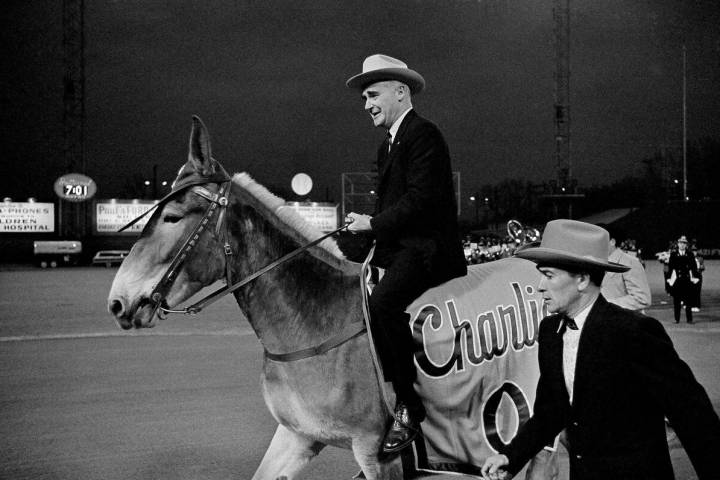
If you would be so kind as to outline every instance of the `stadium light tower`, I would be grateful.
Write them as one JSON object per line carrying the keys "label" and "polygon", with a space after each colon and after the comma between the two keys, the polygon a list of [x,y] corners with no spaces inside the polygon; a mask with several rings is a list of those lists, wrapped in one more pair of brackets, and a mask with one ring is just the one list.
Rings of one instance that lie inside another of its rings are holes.
{"label": "stadium light tower", "polygon": [[[63,116],[64,156],[66,173],[75,172],[86,173],[84,151],[85,105],[84,93],[85,88],[84,53],[84,0],[63,0],[62,7],[64,68],[63,87]],[[84,236],[86,228],[87,207],[84,202],[67,205],[63,209],[61,200],[60,236]]]}
{"label": "stadium light tower", "polygon": [[85,174],[84,150],[85,104],[84,97],[85,83],[84,60],[84,0],[63,0],[63,41],[64,63],[63,94],[64,113],[63,118],[64,124],[65,158],[67,171],[79,171]]}

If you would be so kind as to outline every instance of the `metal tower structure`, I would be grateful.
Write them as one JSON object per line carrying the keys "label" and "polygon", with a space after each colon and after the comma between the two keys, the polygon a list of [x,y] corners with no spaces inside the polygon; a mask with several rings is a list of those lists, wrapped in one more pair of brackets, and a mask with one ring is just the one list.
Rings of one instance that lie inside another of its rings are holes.
{"label": "metal tower structure", "polygon": [[[85,109],[85,102],[84,97],[85,87],[84,50],[85,45],[84,30],[84,0],[63,0],[62,7],[64,68],[63,87],[63,114],[64,156],[66,173],[75,172],[85,173],[86,169],[84,153]],[[87,208],[84,203],[76,203],[70,204],[61,200],[60,210],[61,222],[60,236],[82,236],[85,232],[85,217]],[[63,210],[63,203],[67,204]]]}
{"label": "metal tower structure", "polygon": [[63,117],[64,125],[64,153],[67,171],[85,171],[84,154],[85,105],[84,98],[85,82],[84,59],[84,0],[63,0],[63,42],[64,62],[63,95],[64,113]]}
{"label": "metal tower structure", "polygon": [[[345,172],[341,174],[341,218],[345,218],[347,214],[351,212],[371,214],[375,211],[377,196],[375,189],[378,175],[377,171],[370,172]],[[460,172],[456,171],[453,174],[453,181],[457,205],[458,217],[461,213],[461,195]]]}
{"label": "metal tower structure", "polygon": [[377,197],[374,189],[377,182],[377,172],[345,172],[341,174],[341,218],[344,219],[348,213],[352,212],[368,214],[372,214],[375,208],[375,204]]}
{"label": "metal tower structure", "polygon": [[570,152],[570,0],[553,0],[554,42],[556,59],[554,80],[555,84],[555,101],[554,105],[555,115],[555,140],[556,146],[555,150],[558,186],[559,192],[570,193],[572,176]]}

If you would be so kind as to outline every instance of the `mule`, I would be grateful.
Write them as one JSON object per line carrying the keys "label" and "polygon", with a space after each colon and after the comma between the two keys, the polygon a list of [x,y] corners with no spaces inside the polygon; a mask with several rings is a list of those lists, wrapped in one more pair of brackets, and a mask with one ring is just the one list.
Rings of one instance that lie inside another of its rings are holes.
{"label": "mule", "polygon": [[[261,377],[262,396],[278,425],[267,452],[252,479],[258,480],[293,479],[327,444],[351,450],[366,479],[386,480],[403,478],[401,462],[398,457],[382,458],[378,455],[389,416],[382,383],[374,373],[368,334],[355,334],[321,353],[288,361],[273,359],[287,353],[302,351],[341,334],[351,325],[364,321],[359,280],[360,265],[346,260],[333,239],[326,239],[232,292],[266,352]],[[322,235],[285,206],[283,201],[242,172],[230,178],[212,157],[208,131],[198,117],[193,118],[188,159],[173,184],[173,192],[158,204],[135,245],[118,270],[109,294],[108,308],[122,329],[153,327],[162,312],[180,304],[202,288],[224,278],[229,282],[242,278]],[[197,232],[198,224],[207,224],[207,229]],[[207,215],[214,204],[218,211]]]}

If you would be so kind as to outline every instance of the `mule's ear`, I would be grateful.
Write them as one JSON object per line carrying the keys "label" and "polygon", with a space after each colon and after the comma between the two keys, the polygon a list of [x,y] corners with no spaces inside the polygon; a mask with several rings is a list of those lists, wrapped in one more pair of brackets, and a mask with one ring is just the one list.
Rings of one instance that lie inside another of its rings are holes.
{"label": "mule's ear", "polygon": [[211,149],[209,133],[202,121],[198,116],[193,116],[193,123],[190,138],[188,160],[193,166],[196,172],[204,176],[209,176],[215,172],[214,165],[211,156]]}

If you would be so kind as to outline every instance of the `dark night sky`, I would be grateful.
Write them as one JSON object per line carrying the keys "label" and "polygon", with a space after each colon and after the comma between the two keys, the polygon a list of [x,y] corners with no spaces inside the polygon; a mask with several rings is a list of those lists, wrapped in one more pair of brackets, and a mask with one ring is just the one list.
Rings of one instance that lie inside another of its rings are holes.
{"label": "dark night sky", "polygon": [[[455,170],[461,171],[463,193],[510,177],[541,182],[555,177],[553,109],[553,47],[552,0],[406,0],[224,1],[86,0],[86,173],[99,183],[98,198],[116,197],[133,174],[149,176],[155,163],[162,178],[170,179],[186,157],[191,114],[201,115],[212,134],[214,156],[233,171],[247,171],[263,184],[287,186],[294,172],[305,171],[316,181],[312,198],[324,201],[326,189],[339,202],[341,171],[368,171],[382,133],[373,129],[359,96],[345,87],[344,80],[360,71],[363,57],[378,52],[400,57],[425,77],[428,89],[414,99],[417,111],[439,124],[449,142]],[[682,136],[682,44],[688,45],[688,138],[720,137],[720,2],[713,0],[571,0],[571,151],[573,174],[583,186],[607,183],[640,171],[643,159],[664,147],[680,156]],[[60,0],[4,1],[1,39],[6,52],[2,60],[2,194],[21,201],[30,196],[53,201],[52,182],[66,171],[62,151],[62,29]]]}

